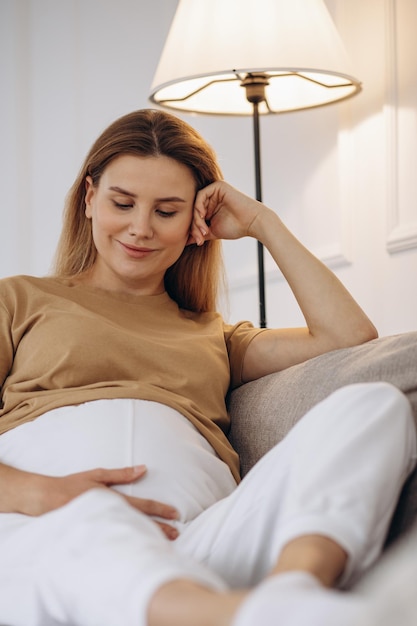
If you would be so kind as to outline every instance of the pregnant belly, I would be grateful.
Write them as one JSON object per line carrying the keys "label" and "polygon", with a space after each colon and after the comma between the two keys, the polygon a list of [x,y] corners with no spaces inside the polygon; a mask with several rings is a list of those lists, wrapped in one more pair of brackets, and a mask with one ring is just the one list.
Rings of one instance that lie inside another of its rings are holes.
{"label": "pregnant belly", "polygon": [[145,464],[149,470],[145,476],[132,484],[114,487],[120,492],[137,497],[155,499],[174,506],[179,510],[181,524],[193,519],[212,504],[231,493],[236,485],[228,466],[220,460],[208,442],[186,418],[171,408],[154,402],[126,399],[92,401],[81,405],[61,408],[49,412],[31,422],[22,425],[0,436],[0,462],[29,471],[55,476],[59,476],[96,468],[116,468],[134,465]]}

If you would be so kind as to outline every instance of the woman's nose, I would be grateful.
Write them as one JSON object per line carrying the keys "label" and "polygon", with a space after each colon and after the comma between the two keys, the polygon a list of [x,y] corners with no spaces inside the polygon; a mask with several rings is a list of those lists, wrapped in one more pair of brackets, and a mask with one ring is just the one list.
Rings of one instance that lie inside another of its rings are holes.
{"label": "woman's nose", "polygon": [[147,212],[143,211],[139,211],[132,215],[131,221],[129,225],[129,235],[136,238],[144,238],[149,239],[153,237],[153,230],[151,222],[151,216]]}

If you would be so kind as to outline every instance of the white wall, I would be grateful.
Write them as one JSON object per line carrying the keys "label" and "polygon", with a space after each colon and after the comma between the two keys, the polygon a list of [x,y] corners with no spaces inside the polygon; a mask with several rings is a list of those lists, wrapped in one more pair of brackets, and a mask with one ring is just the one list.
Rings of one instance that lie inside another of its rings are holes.
{"label": "white wall", "polygon": [[[360,95],[344,103],[311,111],[261,119],[263,187],[264,201],[274,208],[300,239],[331,266],[373,319],[382,335],[417,329],[417,175],[417,45],[412,28],[417,22],[416,0],[327,0],[364,88]],[[178,1],[171,0],[0,0],[0,138],[1,215],[0,276],[20,273],[47,274],[59,232],[64,197],[93,139],[115,118],[134,109],[149,106],[147,98],[158,59]],[[226,179],[247,193],[254,194],[251,120],[200,116],[183,116],[199,130],[217,150]],[[256,244],[249,239],[224,245],[230,289],[230,319],[258,319],[256,276]],[[303,323],[292,295],[268,259],[267,305],[269,326],[291,326]]]}

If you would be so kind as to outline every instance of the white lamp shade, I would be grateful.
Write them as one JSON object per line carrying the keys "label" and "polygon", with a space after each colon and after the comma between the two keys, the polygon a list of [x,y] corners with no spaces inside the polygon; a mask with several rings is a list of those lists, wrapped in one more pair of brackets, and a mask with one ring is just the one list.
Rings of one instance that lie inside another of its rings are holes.
{"label": "white lamp shade", "polygon": [[178,110],[214,114],[252,115],[253,107],[247,100],[241,82],[246,76],[260,73],[266,76],[266,101],[259,104],[259,113],[276,113],[319,106],[349,97],[361,90],[360,82],[354,77],[343,45],[323,0],[180,0],[153,82],[150,98],[152,102]]}

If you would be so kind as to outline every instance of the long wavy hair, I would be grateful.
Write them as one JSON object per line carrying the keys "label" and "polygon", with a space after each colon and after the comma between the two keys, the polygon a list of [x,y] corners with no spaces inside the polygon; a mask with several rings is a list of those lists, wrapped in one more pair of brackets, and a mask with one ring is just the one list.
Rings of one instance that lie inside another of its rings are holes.
{"label": "long wavy hair", "polygon": [[[96,187],[104,170],[114,158],[124,154],[143,156],[167,156],[188,167],[192,173],[198,190],[221,178],[221,172],[214,152],[204,139],[189,124],[170,114],[158,110],[142,109],[123,116],[110,125],[93,144],[78,175],[67,196],[63,219],[63,226],[54,262],[54,274],[64,277],[72,277],[87,271],[94,264],[97,252],[92,235],[91,222],[85,215],[86,177],[90,175]],[[165,273],[165,287],[170,296],[183,308],[198,312],[215,311],[220,281],[223,275],[223,267],[220,240],[205,241],[202,246],[187,245],[179,258]]]}

